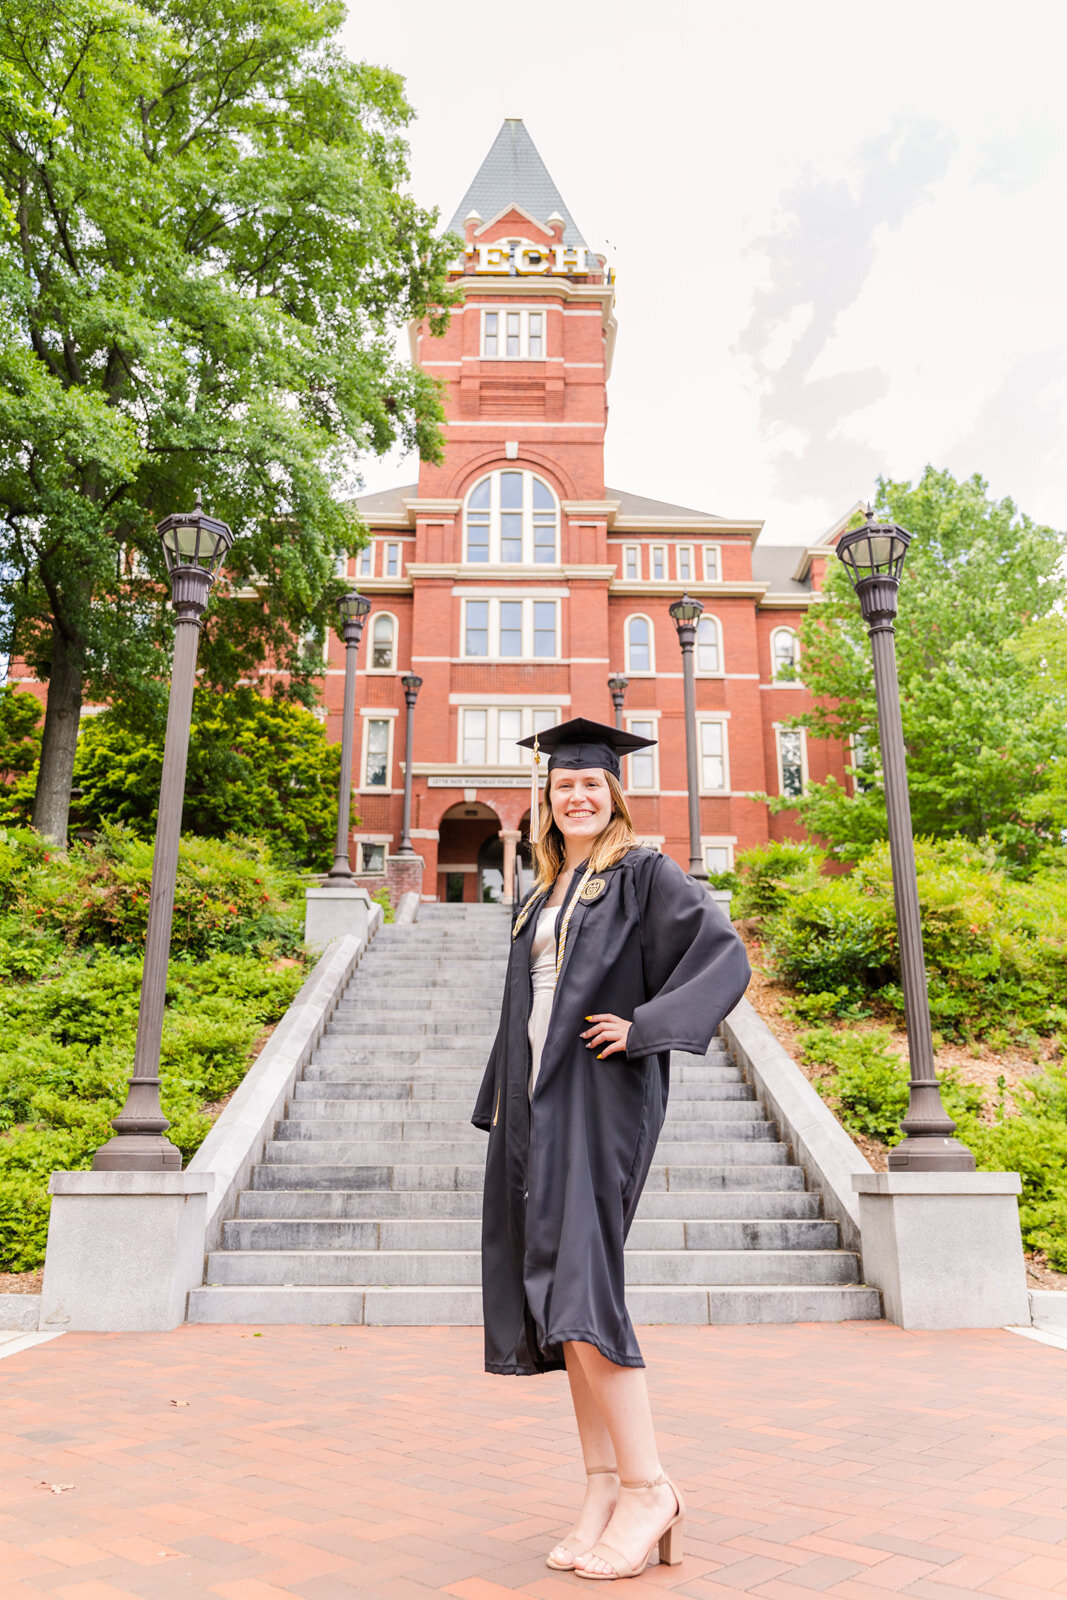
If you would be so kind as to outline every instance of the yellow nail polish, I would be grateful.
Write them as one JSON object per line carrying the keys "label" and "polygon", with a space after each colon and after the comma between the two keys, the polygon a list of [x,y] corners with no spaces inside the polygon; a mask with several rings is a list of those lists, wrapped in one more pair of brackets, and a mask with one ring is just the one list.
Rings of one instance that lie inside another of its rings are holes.
{"label": "yellow nail polish", "polygon": [[597,1055],[596,1059],[602,1059],[602,1057],[603,1053],[601,1053]]}
{"label": "yellow nail polish", "polygon": [[588,1021],[592,1021],[592,1017],[591,1016],[587,1016],[584,1020]]}

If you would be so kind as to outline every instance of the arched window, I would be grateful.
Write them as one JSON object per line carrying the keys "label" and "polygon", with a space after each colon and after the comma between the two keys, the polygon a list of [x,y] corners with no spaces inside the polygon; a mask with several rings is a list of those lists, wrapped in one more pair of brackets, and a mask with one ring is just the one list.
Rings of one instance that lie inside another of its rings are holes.
{"label": "arched window", "polygon": [[380,612],[373,619],[371,660],[370,667],[376,671],[396,671],[396,620],[390,613]]}
{"label": "arched window", "polygon": [[649,673],[654,671],[653,639],[652,626],[648,616],[636,615],[627,619],[625,636],[626,640],[626,668],[629,673]]}
{"label": "arched window", "polygon": [[794,677],[796,670],[799,666],[799,641],[795,632],[787,627],[778,627],[771,635],[772,670],[774,678],[784,677],[788,679]]}
{"label": "arched window", "polygon": [[558,561],[559,509],[555,494],[547,483],[528,470],[495,471],[478,482],[468,494],[465,513],[465,560],[469,563],[520,564],[554,564]]}
{"label": "arched window", "polygon": [[722,669],[721,630],[717,617],[705,615],[699,619],[696,637],[696,669],[699,673],[718,674]]}

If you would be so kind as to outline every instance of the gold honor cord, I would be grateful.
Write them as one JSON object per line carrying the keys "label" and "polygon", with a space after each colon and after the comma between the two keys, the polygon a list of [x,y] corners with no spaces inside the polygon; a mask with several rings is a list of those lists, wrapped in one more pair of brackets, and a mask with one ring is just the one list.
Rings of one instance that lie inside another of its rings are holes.
{"label": "gold honor cord", "polygon": [[589,866],[584,873],[576,891],[572,896],[568,905],[559,931],[556,967],[556,981],[558,982],[559,974],[563,963],[570,920],[574,910],[581,898],[584,889],[593,872],[593,868]]}

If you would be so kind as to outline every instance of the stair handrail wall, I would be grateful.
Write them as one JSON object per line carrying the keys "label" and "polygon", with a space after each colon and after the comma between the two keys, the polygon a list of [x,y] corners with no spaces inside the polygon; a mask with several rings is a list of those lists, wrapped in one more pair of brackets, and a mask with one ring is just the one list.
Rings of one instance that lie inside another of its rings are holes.
{"label": "stair handrail wall", "polygon": [[859,1200],[852,1183],[853,1174],[869,1174],[874,1170],[787,1051],[748,1001],[742,999],[722,1024],[722,1035],[769,1116],[778,1124],[780,1139],[791,1147],[793,1156],[804,1172],[809,1187],[822,1193],[826,1215],[839,1223],[842,1248],[861,1253]]}
{"label": "stair handrail wall", "polygon": [[372,902],[366,940],[349,934],[331,941],[186,1169],[211,1177],[205,1232],[205,1256],[220,1245],[223,1223],[235,1214],[240,1192],[250,1184],[254,1166],[263,1160],[265,1148],[299,1077],[320,1040],[357,965],[384,920],[383,906]]}

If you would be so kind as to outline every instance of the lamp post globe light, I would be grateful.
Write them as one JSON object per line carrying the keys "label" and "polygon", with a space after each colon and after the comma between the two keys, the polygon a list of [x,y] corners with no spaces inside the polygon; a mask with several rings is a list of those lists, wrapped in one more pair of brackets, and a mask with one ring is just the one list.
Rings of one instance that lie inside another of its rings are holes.
{"label": "lamp post globe light", "polygon": [[353,879],[350,863],[348,838],[350,817],[357,653],[365,621],[371,609],[371,602],[354,589],[340,598],[338,604],[342,619],[342,634],[345,645],[345,674],[342,721],[341,764],[334,862],[324,881],[324,887],[348,888]]}
{"label": "lamp post globe light", "polygon": [[159,1061],[197,657],[201,622],[211,588],[234,538],[227,524],[203,512],[199,492],[193,513],[168,516],[158,525],[171,585],[176,622],[171,683],[161,783],[134,1066],[125,1106],[112,1122],[116,1134],[93,1155],[94,1170],[181,1171],[181,1152],[164,1136],[170,1122],[162,1113],[159,1088]]}
{"label": "lamp post globe light", "polygon": [[934,1062],[896,660],[894,627],[898,590],[911,534],[894,524],[875,523],[870,506],[865,524],[842,535],[836,548],[855,589],[871,641],[906,1022],[910,1063],[909,1106],[901,1125],[906,1138],[889,1153],[889,1169],[909,1171],[974,1171],[976,1164],[972,1152],[952,1136],[956,1127],[943,1108]]}
{"label": "lamp post globe light", "polygon": [[701,852],[694,663],[694,647],[698,622],[704,608],[700,601],[684,593],[682,598],[670,605],[669,612],[676,625],[683,659],[683,671],[687,772],[688,812],[690,847],[689,876],[706,881],[707,875]]}
{"label": "lamp post globe light", "polygon": [[629,685],[628,679],[620,675],[615,675],[608,679],[608,686],[614,706],[616,729],[623,730],[623,709],[625,693]]}
{"label": "lamp post globe light", "polygon": [[418,692],[422,685],[422,678],[412,673],[403,675],[402,680],[407,708],[402,836],[398,855],[410,856],[414,854],[410,834],[412,791],[413,733],[414,719],[414,710]]}

